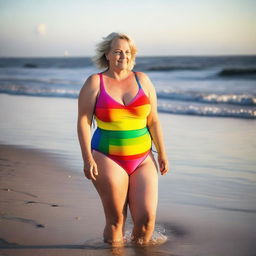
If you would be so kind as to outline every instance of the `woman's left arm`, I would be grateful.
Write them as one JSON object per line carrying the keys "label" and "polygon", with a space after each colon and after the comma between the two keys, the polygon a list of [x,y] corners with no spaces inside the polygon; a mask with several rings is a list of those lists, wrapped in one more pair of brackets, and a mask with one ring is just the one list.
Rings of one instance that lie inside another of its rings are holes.
{"label": "woman's left arm", "polygon": [[149,78],[145,73],[139,72],[137,73],[140,73],[140,79],[145,86],[148,92],[151,105],[151,111],[147,119],[147,126],[148,128],[154,144],[157,150],[158,154],[158,162],[161,174],[164,175],[169,169],[169,165],[167,156],[165,148],[163,134],[161,124],[158,116],[157,107],[157,98],[155,89],[153,84]]}

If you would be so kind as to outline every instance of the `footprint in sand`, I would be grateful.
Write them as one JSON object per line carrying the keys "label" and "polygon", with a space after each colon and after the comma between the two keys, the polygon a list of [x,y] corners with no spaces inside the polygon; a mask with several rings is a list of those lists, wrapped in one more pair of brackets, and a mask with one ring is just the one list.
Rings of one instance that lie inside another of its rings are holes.
{"label": "footprint in sand", "polygon": [[22,218],[21,217],[1,216],[0,218],[4,220],[8,220],[20,222],[25,223],[31,224],[38,228],[45,228],[45,225],[38,223],[34,220],[30,219]]}
{"label": "footprint in sand", "polygon": [[25,204],[35,204],[33,203],[43,204],[50,205],[52,207],[59,207],[59,205],[57,204],[53,204],[41,202],[33,201],[26,201]]}

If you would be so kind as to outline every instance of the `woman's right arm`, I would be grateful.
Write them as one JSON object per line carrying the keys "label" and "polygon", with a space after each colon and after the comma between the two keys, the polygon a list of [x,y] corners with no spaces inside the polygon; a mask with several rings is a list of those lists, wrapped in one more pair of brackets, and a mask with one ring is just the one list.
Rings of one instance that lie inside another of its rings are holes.
{"label": "woman's right arm", "polygon": [[95,174],[96,175],[98,174],[97,170],[97,166],[93,158],[91,150],[91,128],[96,100],[99,90],[99,80],[98,76],[94,74],[89,77],[85,82],[83,86],[80,91],[78,99],[78,112],[77,129],[78,137],[81,149],[83,159],[84,163],[84,171],[85,175],[88,179],[92,179],[96,180]]}

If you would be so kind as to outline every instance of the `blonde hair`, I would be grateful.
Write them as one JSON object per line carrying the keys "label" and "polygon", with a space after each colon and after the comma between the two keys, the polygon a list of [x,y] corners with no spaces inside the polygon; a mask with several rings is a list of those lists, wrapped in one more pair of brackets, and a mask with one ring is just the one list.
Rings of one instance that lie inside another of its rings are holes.
{"label": "blonde hair", "polygon": [[109,66],[108,60],[106,58],[105,54],[106,54],[110,51],[113,40],[117,38],[127,40],[128,43],[130,47],[131,53],[131,59],[129,65],[128,63],[128,67],[131,71],[132,70],[135,64],[135,59],[137,51],[137,49],[132,39],[127,34],[121,33],[113,32],[108,35],[109,36],[103,37],[103,40],[96,45],[96,55],[92,57],[92,60],[96,66],[100,69],[108,68]]}

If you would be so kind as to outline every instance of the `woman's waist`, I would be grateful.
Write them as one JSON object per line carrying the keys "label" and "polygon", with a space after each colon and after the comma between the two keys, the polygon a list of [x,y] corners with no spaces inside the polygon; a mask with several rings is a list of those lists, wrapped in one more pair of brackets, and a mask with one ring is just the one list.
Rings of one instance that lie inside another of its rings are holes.
{"label": "woman's waist", "polygon": [[95,116],[95,119],[97,123],[97,127],[101,128],[99,129],[114,131],[124,131],[137,130],[142,129],[147,126],[147,120],[143,118],[121,118],[121,119],[109,122],[101,120]]}
{"label": "woman's waist", "polygon": [[131,139],[141,137],[147,135],[149,135],[149,131],[147,127],[147,126],[144,127],[139,129],[127,130],[109,130],[98,127],[97,128],[94,133],[97,133],[103,137],[106,137],[116,139]]}
{"label": "woman's waist", "polygon": [[119,131],[114,131],[106,130],[99,128],[96,129],[93,135],[92,140],[92,148],[97,149],[103,152],[114,155],[120,155],[124,156],[140,154],[149,151],[152,145],[152,142],[150,134],[147,127],[143,127],[145,128],[140,129],[124,131],[125,130]]}

